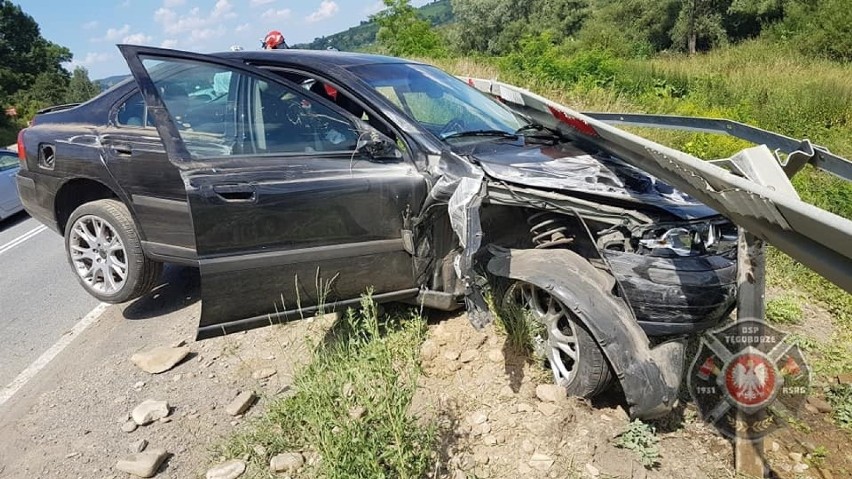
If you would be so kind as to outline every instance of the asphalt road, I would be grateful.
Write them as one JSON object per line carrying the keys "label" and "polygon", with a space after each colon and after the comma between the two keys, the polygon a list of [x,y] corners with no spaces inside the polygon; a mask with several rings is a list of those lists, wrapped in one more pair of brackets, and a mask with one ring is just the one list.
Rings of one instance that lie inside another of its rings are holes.
{"label": "asphalt road", "polygon": [[89,312],[99,304],[97,300],[86,293],[78,283],[67,263],[64,251],[63,239],[53,231],[43,228],[41,224],[24,213],[19,214],[0,222],[0,342],[0,390],[8,384]]}

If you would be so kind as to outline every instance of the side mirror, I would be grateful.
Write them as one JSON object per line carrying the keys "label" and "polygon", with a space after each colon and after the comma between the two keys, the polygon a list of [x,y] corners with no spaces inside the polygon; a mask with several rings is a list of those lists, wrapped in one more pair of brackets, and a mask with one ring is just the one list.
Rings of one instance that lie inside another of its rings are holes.
{"label": "side mirror", "polygon": [[371,127],[368,127],[360,136],[356,149],[359,152],[369,157],[370,159],[380,161],[396,161],[402,159],[402,152],[392,140]]}

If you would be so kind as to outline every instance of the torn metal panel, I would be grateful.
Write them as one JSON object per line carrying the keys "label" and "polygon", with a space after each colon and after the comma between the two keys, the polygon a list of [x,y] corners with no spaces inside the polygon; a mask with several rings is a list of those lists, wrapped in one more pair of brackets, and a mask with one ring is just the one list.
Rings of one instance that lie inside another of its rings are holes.
{"label": "torn metal panel", "polygon": [[509,250],[491,247],[490,252],[494,255],[487,265],[489,272],[498,276],[529,282],[553,294],[585,324],[601,347],[622,386],[633,417],[648,419],[666,414],[677,402],[677,391],[680,383],[684,346],[683,342],[669,342],[652,349],[646,336],[633,317],[629,308],[607,290],[612,283],[584,258],[569,250]]}
{"label": "torn metal panel", "polygon": [[[648,172],[706,204],[803,263],[847,291],[852,291],[852,222],[802,201],[784,188],[761,185],[752,179],[738,176],[714,164],[627,132],[561,105],[526,90],[490,80],[474,80],[469,83],[484,92],[498,96],[505,90],[515,92],[508,97],[501,97],[508,104],[514,104],[524,113],[535,112],[534,118],[547,126],[556,128],[576,138],[591,141],[634,166]],[[814,164],[845,178],[852,178],[852,164],[819,148],[814,148]],[[754,157],[751,162],[756,165],[762,165],[769,161],[777,161],[767,148],[746,153]],[[809,153],[804,151],[793,156],[796,161],[801,161],[796,157]],[[516,101],[519,94],[523,104]],[[795,142],[798,148],[803,142]]]}

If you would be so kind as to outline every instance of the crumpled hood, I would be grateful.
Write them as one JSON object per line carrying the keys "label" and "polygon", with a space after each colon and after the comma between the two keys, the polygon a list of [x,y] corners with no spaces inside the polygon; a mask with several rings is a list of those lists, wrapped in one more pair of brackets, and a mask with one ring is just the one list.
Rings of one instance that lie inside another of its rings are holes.
{"label": "crumpled hood", "polygon": [[657,207],[685,221],[719,215],[716,211],[656,178],[617,159],[603,154],[590,154],[571,143],[552,145],[525,144],[521,140],[517,142],[497,141],[478,142],[473,145],[456,148],[457,153],[470,157],[479,163],[488,176],[509,183],[568,193],[580,193],[636,203],[637,207],[646,206]]}

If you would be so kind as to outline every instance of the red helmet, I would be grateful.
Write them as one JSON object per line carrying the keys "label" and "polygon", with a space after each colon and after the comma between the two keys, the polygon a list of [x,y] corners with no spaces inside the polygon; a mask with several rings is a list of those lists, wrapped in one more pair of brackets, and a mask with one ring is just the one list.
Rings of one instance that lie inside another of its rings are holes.
{"label": "red helmet", "polygon": [[263,49],[276,49],[285,46],[285,40],[284,36],[280,32],[276,30],[271,30],[266,36],[263,41]]}

